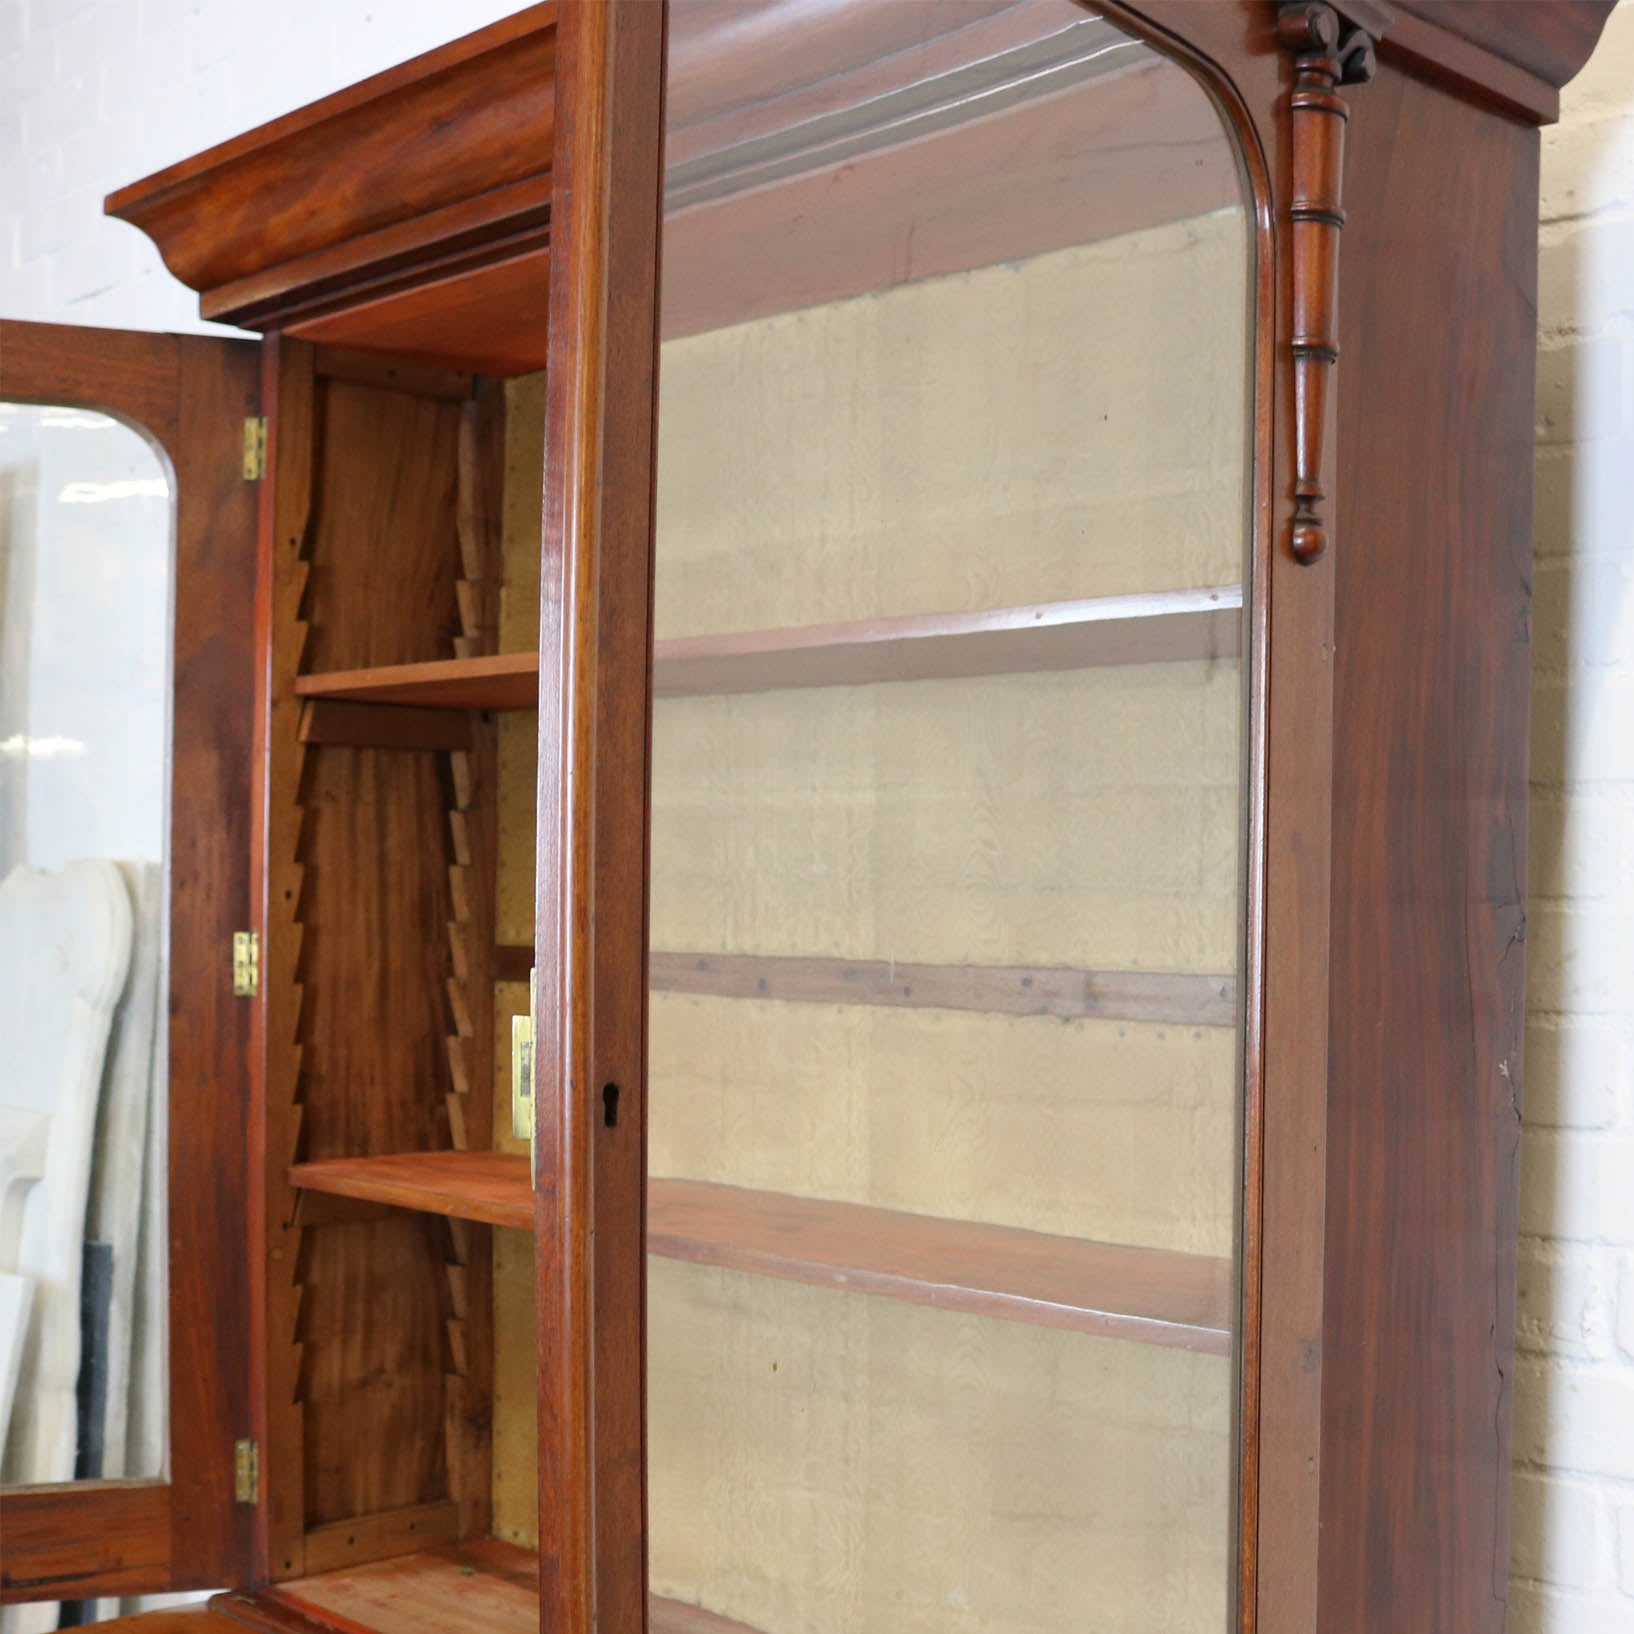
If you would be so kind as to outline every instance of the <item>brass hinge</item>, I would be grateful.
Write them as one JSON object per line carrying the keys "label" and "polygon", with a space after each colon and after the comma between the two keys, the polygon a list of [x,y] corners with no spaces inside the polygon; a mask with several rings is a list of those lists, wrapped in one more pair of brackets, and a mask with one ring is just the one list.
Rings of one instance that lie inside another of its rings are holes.
{"label": "brass hinge", "polygon": [[232,952],[232,989],[234,996],[256,996],[259,991],[259,935],[253,931],[241,931],[233,933]]}
{"label": "brass hinge", "polygon": [[512,1108],[513,1134],[519,1139],[533,1140],[536,1126],[534,1099],[534,1037],[533,1014],[536,985],[534,973],[530,972],[530,1002],[528,1014],[512,1016],[511,1025]]}
{"label": "brass hinge", "polygon": [[235,1502],[242,1504],[256,1504],[259,1500],[259,1456],[257,1443],[251,1439],[240,1439],[234,1444]]}
{"label": "brass hinge", "polygon": [[266,475],[268,427],[266,417],[248,417],[243,421],[242,474],[245,480],[260,481]]}

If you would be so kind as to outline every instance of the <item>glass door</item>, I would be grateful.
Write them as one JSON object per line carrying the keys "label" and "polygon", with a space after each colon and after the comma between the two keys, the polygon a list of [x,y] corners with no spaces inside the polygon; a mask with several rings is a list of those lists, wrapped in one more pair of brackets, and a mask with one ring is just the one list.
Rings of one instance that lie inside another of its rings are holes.
{"label": "glass door", "polygon": [[1206,93],[1185,70],[1071,1],[835,8],[799,51],[787,49],[792,7],[734,10],[729,73],[721,8],[676,0],[671,22],[662,266],[652,750],[648,1244],[649,1571],[656,1628],[741,1624],[761,1634],[1139,1634],[1224,1630],[1232,1612],[1241,1180],[1246,579],[1250,536],[1253,238],[1236,149]]}
{"label": "glass door", "polygon": [[254,1492],[239,1497],[237,1448],[251,1448],[247,1274],[248,1053],[254,989],[250,865],[256,480],[244,467],[245,423],[258,411],[258,348],[246,343],[0,322],[0,1533],[0,1629],[11,1634],[92,1620],[132,1594],[233,1583],[246,1568]]}

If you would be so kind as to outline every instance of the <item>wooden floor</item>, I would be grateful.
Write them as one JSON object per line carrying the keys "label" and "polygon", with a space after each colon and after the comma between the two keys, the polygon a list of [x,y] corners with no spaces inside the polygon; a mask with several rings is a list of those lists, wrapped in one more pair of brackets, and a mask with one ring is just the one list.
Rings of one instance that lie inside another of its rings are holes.
{"label": "wooden floor", "polygon": [[[536,1634],[539,1616],[537,1556],[517,1546],[486,1540],[288,1581],[250,1594],[218,1595],[208,1619],[190,1617],[171,1626],[142,1619],[139,1634],[242,1634],[245,1627],[298,1634],[327,1629],[343,1634]],[[653,1596],[651,1603],[651,1634],[757,1634],[754,1629],[694,1606]]]}

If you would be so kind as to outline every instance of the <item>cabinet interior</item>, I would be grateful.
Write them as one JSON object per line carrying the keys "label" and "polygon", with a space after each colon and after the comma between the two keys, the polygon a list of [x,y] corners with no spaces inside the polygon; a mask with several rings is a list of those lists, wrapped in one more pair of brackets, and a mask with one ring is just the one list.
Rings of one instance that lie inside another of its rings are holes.
{"label": "cabinet interior", "polygon": [[[788,91],[770,59],[724,91],[676,33],[668,153],[657,476],[647,1123],[650,1580],[660,1629],[1009,1626],[1035,1634],[1221,1626],[1229,1599],[1239,1150],[1243,654],[1251,249],[1234,149],[1190,76],[1074,6],[1033,3],[923,38],[884,11],[804,90]],[[444,311],[412,285],[342,302],[335,283],[363,236],[259,274],[224,250],[206,308],[283,330],[273,357],[266,1123],[270,1175],[263,1471],[272,1585],[254,1603],[389,1634],[452,1625],[448,1594],[496,1630],[536,1626],[539,1516],[532,1186],[526,1144],[511,1133],[510,1021],[527,1010],[534,923],[540,609],[544,263],[536,152],[474,209],[516,226],[515,256]],[[121,206],[151,228],[213,174],[203,160]],[[511,23],[515,107],[553,47],[544,15]],[[312,118],[338,142],[372,103],[341,97]],[[475,95],[476,44],[426,98]],[[263,163],[254,143],[211,161],[223,175]],[[354,233],[387,231],[351,196]]]}
{"label": "cabinet interior", "polygon": [[[1116,449],[1085,474],[1080,515],[1103,519],[1099,542],[1066,526],[1058,562],[1027,557],[1012,584],[969,581],[1011,500],[993,493],[952,548],[900,516],[887,571],[857,571],[872,543],[830,529],[787,457],[752,504],[698,474],[743,471],[793,443],[792,410],[718,384],[783,318],[665,342],[657,567],[649,1212],[655,1614],[699,1623],[724,1581],[744,1623],[776,1583],[773,1627],[823,1590],[794,1569],[805,1546],[757,1533],[749,1567],[716,1451],[791,1468],[783,1380],[861,1370],[897,1409],[867,1432],[898,1481],[931,1458],[941,1412],[1004,1442],[1001,1468],[1044,1459],[1079,1507],[1118,1504],[1127,1519],[1090,1563],[1079,1528],[1023,1516],[1004,1541],[1020,1558],[1067,1549],[1104,1604],[1136,1547],[1193,1580],[1198,1627],[1210,1625],[1226,1556],[1236,1078],[1235,871],[1204,817],[1234,833],[1240,699],[1239,444],[1205,438],[1184,476],[1212,523],[1164,529],[1173,496],[1115,482],[1140,464]],[[510,1133],[509,1024],[527,1008],[532,936],[542,374],[496,381],[363,354],[289,349],[312,368],[311,516],[283,593],[300,743],[289,894],[300,936],[298,1049],[286,1081],[299,1244],[290,1273],[291,1345],[303,1440],[304,1568],[278,1595],[383,1631],[418,1628],[443,1587],[489,1578],[495,1626],[533,1626],[537,1531],[532,1213],[526,1146]],[[1092,800],[1101,831],[1050,859],[1026,935],[1057,960],[1017,959],[931,914],[905,944],[923,873],[968,849],[965,745],[1003,745],[1019,710],[1080,771],[1024,790],[1049,825]],[[802,889],[833,837],[778,827],[779,796],[840,755],[864,721],[899,777],[855,790],[861,824],[913,787],[935,791],[909,857],[886,826],[869,831],[877,942],[846,945],[846,912],[814,921]],[[1211,213],[1028,265],[1044,299],[1062,272],[1119,285],[1215,276],[1244,253],[1239,222]],[[872,1086],[852,1069],[870,1051],[889,1058],[903,1131],[874,1180],[860,1186],[828,1148],[868,1119]],[[914,1500],[942,1539],[971,1527],[994,1468],[954,1458]],[[854,1527],[858,1500],[822,1459],[817,1427],[797,1506]],[[1229,379],[1244,337],[1180,333],[1189,367]],[[1167,361],[1113,336],[1101,335],[1108,394]],[[816,358],[844,349],[855,301],[800,312]],[[908,287],[901,305],[959,304],[978,271]],[[1043,409],[1027,433],[1069,453],[1078,433]],[[732,1106],[745,1077],[763,1087],[751,1109]]]}

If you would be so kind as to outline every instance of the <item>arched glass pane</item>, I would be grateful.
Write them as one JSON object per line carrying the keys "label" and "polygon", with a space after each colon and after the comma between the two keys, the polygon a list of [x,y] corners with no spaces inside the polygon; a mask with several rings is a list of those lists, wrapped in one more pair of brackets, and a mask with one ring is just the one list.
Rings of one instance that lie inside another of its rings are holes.
{"label": "arched glass pane", "polygon": [[658,489],[651,950],[649,1377],[652,1591],[769,1634],[1137,1634],[1226,1628],[1234,1573],[1234,1372],[1240,1159],[1245,587],[1249,542],[1252,236],[1237,151],[1210,99],[1188,72],[1070,0],[804,8],[680,2],[674,10],[669,94]]}
{"label": "arched glass pane", "polygon": [[162,457],[131,427],[84,408],[0,403],[0,1439],[6,1484],[163,1476],[168,1452],[166,1333],[168,1286],[165,1228],[166,984],[173,562],[173,486]]}

